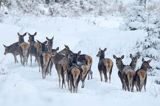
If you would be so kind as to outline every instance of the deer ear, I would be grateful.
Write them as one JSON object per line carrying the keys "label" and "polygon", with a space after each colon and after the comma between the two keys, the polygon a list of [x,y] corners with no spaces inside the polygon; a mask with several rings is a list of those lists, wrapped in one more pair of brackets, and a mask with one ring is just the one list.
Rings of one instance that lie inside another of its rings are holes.
{"label": "deer ear", "polygon": [[81,53],[81,51],[79,51],[78,54],[79,56]]}
{"label": "deer ear", "polygon": [[7,46],[3,44],[3,45],[6,49]]}
{"label": "deer ear", "polygon": [[27,32],[23,34],[23,37],[26,36]]}
{"label": "deer ear", "polygon": [[38,40],[36,41],[40,44],[42,43]]}
{"label": "deer ear", "polygon": [[35,37],[37,34],[37,32],[35,32],[34,35]]}
{"label": "deer ear", "polygon": [[142,60],[143,63],[145,61],[143,57]]}
{"label": "deer ear", "polygon": [[149,63],[153,60],[151,59],[147,61]]}
{"label": "deer ear", "polygon": [[50,40],[48,39],[50,38],[46,37],[47,40]]}
{"label": "deer ear", "polygon": [[114,54],[113,57],[115,60],[117,58]]}
{"label": "deer ear", "polygon": [[124,55],[123,56],[122,54],[121,59],[124,59]]}
{"label": "deer ear", "polygon": [[30,35],[32,34],[28,33],[29,36],[32,36]]}
{"label": "deer ear", "polygon": [[48,42],[46,41],[44,42],[42,43],[45,44]]}
{"label": "deer ear", "polygon": [[59,47],[57,47],[56,50],[57,52],[59,49]]}
{"label": "deer ear", "polygon": [[67,45],[63,45],[66,47],[64,48],[70,49]]}
{"label": "deer ear", "polygon": [[52,38],[53,41],[54,37],[54,35]]}
{"label": "deer ear", "polygon": [[106,48],[105,47],[103,51],[106,51],[108,49]]}
{"label": "deer ear", "polygon": [[16,35],[21,36],[19,32],[16,33],[18,34]]}
{"label": "deer ear", "polygon": [[132,54],[130,54],[130,58],[133,58]]}

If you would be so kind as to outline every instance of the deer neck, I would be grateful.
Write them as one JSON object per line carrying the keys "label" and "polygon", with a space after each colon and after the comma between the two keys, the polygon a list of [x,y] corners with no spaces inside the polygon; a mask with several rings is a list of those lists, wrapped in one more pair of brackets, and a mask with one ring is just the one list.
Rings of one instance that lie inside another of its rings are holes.
{"label": "deer neck", "polygon": [[99,58],[99,62],[100,61],[106,57],[103,55],[102,54]]}
{"label": "deer neck", "polygon": [[131,61],[130,65],[133,70],[135,69],[136,65],[136,64]]}
{"label": "deer neck", "polygon": [[146,71],[147,71],[147,68],[143,66],[143,63],[140,69],[142,69]]}

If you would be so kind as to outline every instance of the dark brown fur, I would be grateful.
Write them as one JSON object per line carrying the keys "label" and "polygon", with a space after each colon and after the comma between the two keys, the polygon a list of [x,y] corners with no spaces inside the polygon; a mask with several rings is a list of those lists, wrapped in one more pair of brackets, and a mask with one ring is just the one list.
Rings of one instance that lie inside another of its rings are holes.
{"label": "dark brown fur", "polygon": [[124,77],[123,72],[122,72],[124,68],[126,65],[124,65],[122,59],[124,59],[124,55],[120,56],[122,57],[118,57],[114,55],[113,56],[113,57],[116,61],[116,65],[118,69],[118,75],[122,84],[122,89],[125,90],[126,88],[126,87],[125,84],[126,86],[124,79],[125,81]]}

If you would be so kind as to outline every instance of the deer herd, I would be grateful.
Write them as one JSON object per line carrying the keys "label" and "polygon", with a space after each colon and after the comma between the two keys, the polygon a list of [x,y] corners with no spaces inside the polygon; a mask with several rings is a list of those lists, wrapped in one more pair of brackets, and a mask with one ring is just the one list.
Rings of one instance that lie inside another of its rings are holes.
{"label": "deer herd", "polygon": [[[45,42],[41,42],[38,40],[35,41],[35,37],[37,34],[37,31],[33,34],[27,33],[22,34],[18,33],[17,32],[19,41],[14,43],[9,46],[3,45],[5,48],[4,56],[8,53],[9,53],[13,54],[15,63],[18,63],[17,56],[18,54],[20,57],[20,61],[23,66],[27,65],[28,63],[28,59],[30,56],[30,65],[32,66],[33,60],[32,62],[32,57],[34,57],[34,61],[38,64],[39,70],[42,74],[42,78],[45,79],[47,75],[51,75],[52,73],[52,68],[54,64],[58,75],[59,87],[64,88],[62,87],[66,87],[66,83],[67,83],[68,89],[72,92],[73,92],[77,93],[78,89],[79,82],[81,81],[82,83],[81,87],[84,88],[85,86],[85,80],[88,76],[88,80],[93,78],[92,75],[93,73],[91,69],[93,61],[92,62],[92,57],[86,54],[81,54],[81,50],[76,53],[71,50],[67,45],[60,51],[58,46],[56,49],[53,49],[53,41],[54,37],[53,36],[50,40],[47,36]],[[118,75],[122,84],[122,89],[125,90],[133,92],[135,87],[137,91],[141,91],[144,86],[144,90],[146,90],[147,74],[147,70],[151,68],[152,67],[148,64],[152,61],[151,60],[145,61],[143,57],[142,59],[142,63],[141,68],[136,71],[135,69],[136,67],[137,61],[140,57],[140,55],[136,55],[134,56],[130,53],[131,62],[129,65],[125,65],[122,60],[124,59],[124,54],[120,57],[115,56],[117,55],[113,55],[114,60],[115,58],[116,65],[118,69]],[[113,63],[112,59],[108,58],[105,58],[105,54],[106,48],[103,49],[103,51],[100,47],[99,50],[96,56],[99,58],[98,67],[98,68],[100,75],[100,80],[103,81],[103,75],[104,77],[104,81],[110,83],[111,81],[111,76],[113,67]],[[28,42],[24,42],[24,37],[28,34],[29,38]]]}

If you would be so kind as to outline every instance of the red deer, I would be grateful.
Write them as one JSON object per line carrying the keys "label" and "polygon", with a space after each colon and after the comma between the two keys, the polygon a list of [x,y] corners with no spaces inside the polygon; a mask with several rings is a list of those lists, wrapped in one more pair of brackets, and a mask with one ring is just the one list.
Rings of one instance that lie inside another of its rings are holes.
{"label": "red deer", "polygon": [[[64,84],[66,87],[65,83],[65,79],[66,79],[68,83],[68,77],[67,79],[68,75],[67,77],[67,71],[69,67],[69,62],[68,55],[65,55],[58,63],[57,65],[60,67],[60,71],[59,69],[62,80],[62,89]],[[69,86],[69,85],[68,84],[68,86]]]}
{"label": "red deer", "polygon": [[50,40],[48,37],[46,37],[47,41],[47,45],[48,51],[52,51],[53,44],[53,40],[54,38],[53,36]]}
{"label": "red deer", "polygon": [[37,54],[38,50],[37,49],[39,48],[39,44],[36,42],[34,38],[37,34],[37,33],[36,31],[33,35],[29,33],[28,32],[29,38],[29,40],[28,41],[30,45],[29,51],[30,59],[30,63],[32,67],[32,56],[34,56],[36,61],[38,61],[38,52]]}
{"label": "red deer", "polygon": [[51,50],[49,53],[47,48],[46,45],[47,41],[46,41],[42,43],[41,42],[37,40],[38,44],[39,42],[40,48],[38,52],[39,54],[38,58],[38,62],[40,66],[40,67],[42,70],[42,78],[45,79],[47,74],[48,72],[49,74],[49,68],[50,70],[49,65],[52,55],[52,54]]}
{"label": "red deer", "polygon": [[77,63],[78,59],[80,55],[81,51],[77,52],[79,53],[68,54],[68,56],[69,62],[67,71],[68,85],[70,91],[73,92],[77,93],[78,89],[78,85],[81,78],[81,74],[83,70],[81,68]]}
{"label": "red deer", "polygon": [[72,66],[70,70],[68,72],[69,84],[70,84],[69,88],[70,86],[69,90],[74,93],[77,93],[78,91],[78,86],[80,79],[81,69],[80,71],[79,67],[75,66]]}
{"label": "red deer", "polygon": [[131,54],[130,55],[131,61],[130,65],[133,70],[135,70],[137,62],[137,61],[140,57],[140,55],[138,54],[134,56]]}
{"label": "red deer", "polygon": [[97,57],[99,57],[98,69],[100,74],[101,82],[103,80],[102,75],[103,72],[105,81],[106,83],[108,80],[107,73],[109,73],[109,82],[111,82],[111,76],[112,72],[113,64],[112,60],[108,58],[105,58],[105,52],[107,49],[106,48],[103,50],[100,49],[100,47],[97,55]]}
{"label": "red deer", "polygon": [[130,56],[130,57],[132,60],[130,64],[131,65],[124,65],[122,61],[122,60],[124,57],[124,55],[120,57],[115,57],[117,56],[113,55],[113,58],[116,59],[116,64],[119,71],[118,70],[118,75],[121,81],[122,85],[122,89],[124,90],[133,91],[132,88],[134,85],[133,86],[133,81],[135,74],[135,69],[137,61],[139,57],[135,56],[134,58],[131,53]]}
{"label": "red deer", "polygon": [[116,65],[118,69],[118,75],[122,84],[122,89],[125,90],[125,83],[123,77],[122,71],[125,66],[123,63],[122,59],[124,59],[124,55],[120,56],[122,57],[118,57],[114,55],[113,56],[113,57],[116,61]]}
{"label": "red deer", "polygon": [[130,65],[127,65],[123,68],[122,73],[124,83],[125,91],[127,89],[128,91],[132,91],[131,90],[133,86],[133,80],[135,75],[135,71],[132,69]]}
{"label": "red deer", "polygon": [[15,56],[20,55],[21,62],[22,64],[22,58],[21,60],[22,54],[23,53],[21,53],[19,45],[24,42],[24,37],[25,37],[27,33],[25,33],[22,35],[18,33],[17,32],[18,36],[18,42],[16,42],[14,43],[9,46],[3,45],[5,48],[4,56],[5,55],[9,53],[13,54],[15,62],[16,63],[18,63],[17,57]]}
{"label": "red deer", "polygon": [[[87,70],[83,73],[85,74],[82,73],[84,77],[81,79],[85,79],[85,78],[87,75],[88,73],[88,80],[93,78],[92,74],[93,76],[93,72],[91,71],[92,63],[92,57],[88,55],[84,54],[81,54],[78,59],[78,62],[84,63],[83,64],[86,68],[87,66]],[[84,87],[83,85],[82,89]]]}
{"label": "red deer", "polygon": [[[91,56],[84,54],[82,54],[78,56],[78,60],[73,62],[74,63],[78,64],[78,66],[82,69],[86,69],[84,70],[83,70],[81,78],[82,84],[81,88],[82,87],[83,89],[85,85],[85,81],[87,74],[89,77],[89,74],[92,74],[91,68],[92,64],[92,60]],[[73,55],[74,54],[66,44],[65,47],[65,48],[58,53],[60,53],[66,55],[64,54]],[[91,77],[92,79],[92,76]]]}
{"label": "red deer", "polygon": [[41,67],[42,67],[42,78],[45,79],[47,74],[50,72],[49,68],[50,70],[49,66],[50,67],[51,58],[55,56],[55,54],[49,51],[48,52],[42,53],[42,56],[43,60],[42,58],[43,63]]}
{"label": "red deer", "polygon": [[[61,73],[62,69],[61,63],[60,65],[59,63],[65,56],[61,54],[59,52],[55,54],[55,56],[50,60],[52,60],[52,64],[54,63],[55,65],[56,70],[58,75],[59,83],[59,87],[61,87],[61,74],[62,72]],[[58,47],[58,49],[59,49],[59,48]],[[57,49],[57,51],[58,51],[58,50]],[[52,66],[52,65],[51,65],[51,66]]]}
{"label": "red deer", "polygon": [[[49,68],[49,73],[51,76],[51,72],[54,62],[52,60],[53,58],[52,56]],[[57,49],[52,49],[51,53],[52,51],[52,55],[53,53],[56,57],[57,52],[59,49],[59,47],[55,48]]]}
{"label": "red deer", "polygon": [[65,79],[66,79],[68,83],[68,88],[69,86],[69,81],[67,72],[74,62],[74,64],[77,64],[77,62],[80,52],[76,53],[71,52],[73,53],[71,54],[67,51],[65,51],[66,48],[63,49],[63,50],[58,53],[63,54],[61,53],[65,52],[63,55],[65,56],[59,61],[57,65],[60,67],[60,71],[59,69],[62,80],[62,89],[64,84],[65,86]]}
{"label": "red deer", "polygon": [[153,68],[148,64],[152,61],[151,60],[145,61],[143,57],[142,59],[142,63],[143,62],[140,69],[137,70],[136,73],[134,80],[133,84],[134,83],[136,85],[137,91],[141,91],[144,85],[144,90],[146,91],[147,76],[147,70]]}

